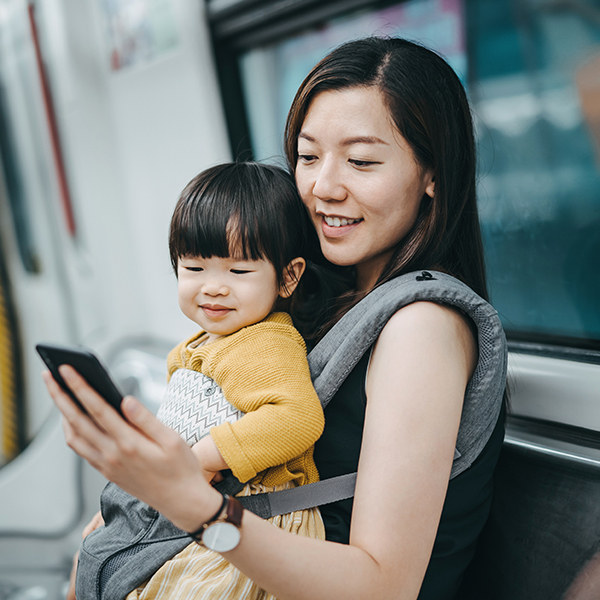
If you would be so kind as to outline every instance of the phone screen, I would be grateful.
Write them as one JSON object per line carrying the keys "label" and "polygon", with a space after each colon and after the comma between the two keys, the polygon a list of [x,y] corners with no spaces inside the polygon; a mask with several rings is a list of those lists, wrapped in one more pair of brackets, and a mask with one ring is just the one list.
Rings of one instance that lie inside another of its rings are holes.
{"label": "phone screen", "polygon": [[59,385],[77,404],[81,408],[85,410],[66,384],[58,371],[58,367],[63,364],[67,364],[73,367],[88,383],[91,387],[120,413],[122,412],[120,407],[123,396],[104,367],[96,356],[90,351],[84,348],[68,347],[51,344],[37,344],[36,349]]}

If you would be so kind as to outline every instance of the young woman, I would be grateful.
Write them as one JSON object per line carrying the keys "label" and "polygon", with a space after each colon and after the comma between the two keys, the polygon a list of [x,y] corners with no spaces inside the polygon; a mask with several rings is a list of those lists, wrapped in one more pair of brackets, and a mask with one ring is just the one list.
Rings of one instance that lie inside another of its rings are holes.
{"label": "young woman", "polygon": [[[482,320],[452,292],[446,300],[409,302],[387,321],[371,350],[359,361],[327,407],[325,432],[315,447],[315,457],[322,479],[359,468],[354,499],[322,508],[328,541],[291,536],[245,511],[239,544],[224,556],[258,585],[280,599],[387,598],[440,600],[454,598],[489,509],[492,474],[502,440],[501,407],[506,365],[489,362],[488,344],[503,350],[503,336],[491,311]],[[290,110],[286,132],[286,150],[302,198],[309,210],[325,257],[335,264],[355,267],[356,291],[343,299],[360,311],[383,288],[397,281],[445,279],[422,269],[448,273],[486,298],[484,266],[475,195],[475,153],[471,119],[464,89],[450,67],[433,52],[404,40],[371,38],[342,45],[316,66],[303,83]],[[191,533],[216,516],[223,497],[206,482],[190,449],[133,398],[126,398],[122,406],[129,423],[108,408],[73,371],[64,367],[64,376],[100,427],[76,408],[46,374],[47,386],[64,415],[67,443],[111,480],[158,510],[180,528]],[[465,453],[464,439],[478,439]]]}

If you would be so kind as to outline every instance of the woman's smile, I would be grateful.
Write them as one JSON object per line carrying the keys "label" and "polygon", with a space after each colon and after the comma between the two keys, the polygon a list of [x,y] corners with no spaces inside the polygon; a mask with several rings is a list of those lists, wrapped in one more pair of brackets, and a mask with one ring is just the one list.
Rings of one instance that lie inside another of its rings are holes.
{"label": "woman's smile", "polygon": [[347,235],[360,225],[362,219],[349,218],[338,216],[331,216],[320,214],[322,218],[321,223],[321,227],[324,237],[337,238]]}

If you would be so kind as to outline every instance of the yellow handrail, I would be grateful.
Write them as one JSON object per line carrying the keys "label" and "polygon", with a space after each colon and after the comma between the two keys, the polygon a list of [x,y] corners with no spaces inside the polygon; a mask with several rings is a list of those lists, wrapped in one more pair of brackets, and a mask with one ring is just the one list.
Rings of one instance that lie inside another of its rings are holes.
{"label": "yellow handrail", "polygon": [[3,288],[3,283],[0,277],[0,416],[0,462],[7,462],[16,456],[19,450],[18,433],[17,392],[15,353],[14,341],[9,318],[8,302],[6,292]]}

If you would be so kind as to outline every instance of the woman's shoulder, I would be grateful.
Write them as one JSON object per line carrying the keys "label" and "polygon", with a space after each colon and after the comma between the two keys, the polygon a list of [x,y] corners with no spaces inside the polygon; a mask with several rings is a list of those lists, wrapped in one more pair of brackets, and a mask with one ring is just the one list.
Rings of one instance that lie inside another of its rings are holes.
{"label": "woman's shoulder", "polygon": [[415,328],[419,330],[428,329],[437,330],[439,327],[445,330],[449,329],[455,331],[465,329],[465,326],[470,333],[470,327],[468,323],[468,317],[456,307],[446,304],[428,300],[417,300],[406,305],[398,309],[390,318],[384,328],[397,329]]}
{"label": "woman's shoulder", "polygon": [[[507,352],[506,340],[499,317],[491,305],[459,281],[446,275],[434,273],[434,279],[415,280],[414,285],[408,277],[389,289],[390,295],[396,293],[404,298],[394,309],[381,331],[375,346],[370,373],[377,373],[383,382],[396,378],[396,386],[412,385],[416,388],[431,386],[443,380],[443,389],[449,388],[449,382],[457,389],[463,389],[461,425],[456,442],[457,455],[452,468],[452,476],[456,476],[466,469],[480,453],[492,433],[501,409],[506,380]],[[411,288],[410,300],[406,302],[407,294],[400,287],[405,285]],[[371,369],[379,364],[379,370]]]}
{"label": "woman's shoulder", "polygon": [[383,328],[376,343],[372,359],[374,364],[380,361],[389,364],[416,360],[414,375],[421,377],[439,370],[443,363],[449,369],[460,373],[465,386],[475,370],[478,356],[477,344],[466,316],[454,307],[427,301],[417,301],[401,308],[392,315]]}
{"label": "woman's shoulder", "polygon": [[387,322],[379,337],[379,342],[389,346],[391,351],[404,349],[409,350],[418,344],[426,347],[432,344],[438,346],[440,351],[457,353],[455,357],[465,364],[469,379],[473,373],[477,362],[477,344],[473,330],[472,321],[459,309],[453,306],[429,301],[416,301],[405,306],[396,311]]}

